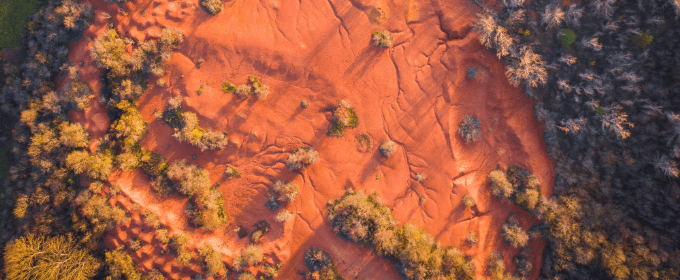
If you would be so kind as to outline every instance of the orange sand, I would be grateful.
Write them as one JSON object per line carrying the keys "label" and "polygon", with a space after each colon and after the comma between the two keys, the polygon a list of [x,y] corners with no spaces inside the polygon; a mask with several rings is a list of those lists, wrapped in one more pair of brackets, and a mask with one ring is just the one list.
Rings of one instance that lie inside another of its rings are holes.
{"label": "orange sand", "polygon": [[[384,203],[393,209],[396,219],[423,227],[443,245],[456,245],[476,260],[478,278],[485,278],[486,261],[489,251],[500,250],[510,271],[514,271],[513,257],[520,251],[504,243],[499,230],[510,211],[514,211],[525,230],[537,220],[517,206],[493,197],[486,175],[499,164],[517,163],[529,169],[542,181],[541,190],[544,195],[552,195],[553,165],[543,142],[541,124],[535,119],[531,100],[505,80],[503,63],[481,46],[471,27],[479,8],[468,0],[324,0],[240,0],[225,2],[225,9],[215,17],[206,13],[195,0],[134,0],[122,6],[130,16],[120,16],[117,5],[98,0],[85,1],[97,7],[97,20],[85,34],[85,39],[101,33],[109,22],[115,22],[119,33],[140,40],[158,38],[162,27],[178,27],[187,36],[166,67],[166,88],[160,88],[151,77],[148,90],[138,101],[140,112],[149,124],[143,147],[165,155],[170,161],[184,159],[206,168],[224,197],[231,224],[224,230],[209,232],[189,227],[185,213],[187,199],[176,194],[162,199],[151,192],[148,178],[139,171],[114,173],[109,181],[121,186],[123,194],[112,201],[132,212],[133,202],[160,215],[162,224],[173,232],[184,231],[191,237],[191,249],[209,243],[224,254],[228,263],[249,241],[237,238],[234,228],[240,224],[252,230],[254,223],[265,218],[272,226],[261,243],[269,261],[283,262],[279,279],[299,279],[297,272],[306,271],[302,255],[312,245],[330,252],[344,276],[360,279],[399,279],[397,271],[390,263],[365,248],[336,237],[326,219],[326,201],[340,197],[346,187],[378,193]],[[175,90],[184,96],[183,109],[197,113],[201,127],[229,131],[230,144],[224,151],[203,151],[172,139],[172,129],[152,116],[155,109],[162,109]],[[143,225],[136,211],[130,223],[110,230],[105,242],[110,246],[129,245],[135,235],[142,239],[143,249],[131,255],[145,272],[156,267],[171,279],[187,278],[201,271],[198,265],[180,270],[171,253],[159,254],[164,245],[152,240],[149,226]],[[272,220],[276,213],[264,206],[271,179],[293,181],[302,191],[294,203],[280,207],[296,212],[295,218],[282,225]],[[327,136],[331,117],[326,109],[343,99],[351,103],[360,118],[360,125],[341,138]],[[245,82],[248,75],[256,75],[271,88],[266,101],[243,100],[220,91],[221,81]],[[85,123],[93,138],[101,137],[109,125],[104,106],[97,104],[98,93],[88,110],[71,113],[72,119]],[[70,55],[76,66],[84,60],[83,79],[97,91],[101,87],[100,74],[89,55],[90,41],[82,40]],[[283,165],[288,154],[304,143],[319,151],[320,159],[300,172],[292,172]],[[465,145],[456,134],[457,126],[467,113],[480,119],[483,131],[478,142]],[[389,30],[395,37],[393,49],[383,50],[371,45],[370,34],[377,30]],[[397,153],[387,160],[377,152],[378,143],[389,138],[398,144]],[[533,239],[532,280],[537,278],[544,243]],[[355,136],[367,132],[373,145],[369,153],[359,152]],[[228,163],[244,173],[240,178],[228,180],[222,175]],[[382,18],[369,19],[367,12],[376,5],[386,11]],[[477,202],[477,206],[466,210],[460,198],[469,193]],[[479,242],[471,248],[464,243],[468,231],[479,235]],[[475,79],[466,78],[469,65],[479,70]],[[428,178],[418,184],[415,174],[424,173]],[[195,92],[202,82],[207,85],[200,97]],[[309,100],[309,109],[300,108],[301,99]],[[206,61],[199,70],[194,63],[201,57]],[[100,15],[105,11],[113,17],[107,20]],[[427,198],[420,206],[420,196]]]}

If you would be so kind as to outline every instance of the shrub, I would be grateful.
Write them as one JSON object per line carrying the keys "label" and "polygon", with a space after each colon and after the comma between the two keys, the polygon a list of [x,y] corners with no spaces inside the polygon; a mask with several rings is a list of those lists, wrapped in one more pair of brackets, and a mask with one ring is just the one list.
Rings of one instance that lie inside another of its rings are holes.
{"label": "shrub", "polygon": [[268,86],[264,85],[257,77],[253,76],[249,76],[249,81],[252,85],[252,91],[259,100],[263,100],[267,98],[269,93],[269,89]]}
{"label": "shrub", "polygon": [[234,259],[233,264],[234,268],[238,270],[246,266],[254,266],[260,263],[263,259],[263,255],[261,250],[259,246],[252,244],[246,247],[242,250],[240,255],[239,255]]}
{"label": "shrub", "polygon": [[653,36],[651,35],[647,32],[645,32],[645,33],[634,36],[632,40],[633,40],[634,44],[641,48],[646,48],[651,44],[653,40]]}
{"label": "shrub", "polygon": [[238,170],[232,165],[227,165],[226,169],[225,170],[225,175],[230,179],[234,178],[239,177],[242,173]]}
{"label": "shrub", "polygon": [[222,91],[226,93],[235,93],[236,86],[233,83],[226,81],[225,80],[222,84]]}
{"label": "shrub", "polygon": [[274,265],[268,264],[270,263],[266,263],[263,265],[263,269],[264,279],[273,279],[277,277],[278,277],[279,270],[282,266],[282,264]]}
{"label": "shrub", "polygon": [[393,37],[391,33],[385,30],[383,31],[377,31],[373,33],[372,32],[372,37],[371,37],[373,45],[378,46],[382,48],[391,48],[393,45]]}
{"label": "shrub", "polygon": [[134,251],[139,251],[137,250],[141,249],[141,240],[138,238],[134,238],[130,245],[130,249]]}
{"label": "shrub", "polygon": [[171,248],[173,249],[175,253],[179,255],[180,254],[187,251],[187,247],[189,240],[189,239],[185,234],[181,232],[176,232],[178,233],[173,234],[170,244]]}
{"label": "shrub", "polygon": [[155,236],[160,242],[164,244],[168,244],[170,240],[168,236],[168,230],[166,229],[157,229],[155,232]]}
{"label": "shrub", "polygon": [[333,111],[332,116],[333,116],[331,129],[329,130],[328,135],[340,137],[344,135],[344,130],[347,128],[354,128],[358,126],[358,118],[352,107],[345,101],[341,100]]}
{"label": "shrub", "polygon": [[464,206],[470,208],[476,205],[476,204],[473,198],[468,194],[467,194],[462,197],[462,202]]}
{"label": "shrub", "polygon": [[517,271],[518,275],[523,279],[528,279],[532,268],[531,257],[531,248],[527,246],[522,248],[517,256],[513,258],[516,263]]}
{"label": "shrub", "polygon": [[468,68],[467,75],[468,79],[472,79],[472,78],[476,77],[477,73],[477,70],[473,67],[475,66],[469,66]]}
{"label": "shrub", "polygon": [[248,272],[243,272],[237,276],[236,280],[255,280],[257,279],[252,273]]}
{"label": "shrub", "polygon": [[294,202],[295,198],[299,193],[299,189],[297,185],[291,182],[276,181],[272,190],[275,194],[278,201],[285,202]]}
{"label": "shrub", "polygon": [[506,172],[508,181],[512,184],[514,189],[515,202],[528,211],[533,212],[539,204],[540,194],[539,182],[535,175],[517,165],[509,164]]}
{"label": "shrub", "polygon": [[393,155],[397,148],[396,143],[390,140],[387,140],[380,143],[379,148],[380,151],[384,156],[389,158],[390,157]]}
{"label": "shrub", "polygon": [[252,89],[249,85],[245,84],[240,84],[234,88],[234,94],[235,94],[239,97],[244,99],[249,97],[253,94]]}
{"label": "shrub", "polygon": [[572,44],[576,41],[576,36],[574,32],[570,29],[562,29],[561,32],[558,37],[559,37],[560,42],[563,46],[568,48]]}
{"label": "shrub", "polygon": [[466,115],[462,122],[458,125],[458,133],[463,139],[466,143],[475,142],[480,134],[480,130],[479,129],[481,124],[479,120],[474,117],[470,115]]}
{"label": "shrub", "polygon": [[466,241],[471,245],[473,245],[477,243],[478,242],[478,238],[477,235],[471,232],[469,233],[468,233],[466,237]]}
{"label": "shrub", "polygon": [[192,257],[190,253],[188,252],[182,252],[178,254],[177,259],[177,263],[178,263],[180,267],[187,267],[191,265],[192,261]]}
{"label": "shrub", "polygon": [[275,221],[280,222],[282,222],[281,223],[291,219],[293,217],[293,213],[292,211],[284,210],[280,212],[275,216]]}
{"label": "shrub", "polygon": [[105,263],[108,269],[108,274],[111,278],[116,279],[141,279],[142,275],[132,258],[125,250],[118,249],[114,251],[107,251],[105,254]]}
{"label": "shrub", "polygon": [[525,246],[528,242],[529,238],[528,234],[523,230],[519,223],[516,219],[513,213],[510,214],[503,225],[501,229],[504,239],[506,243],[516,248]]}
{"label": "shrub", "polygon": [[223,254],[217,251],[215,251],[210,245],[206,244],[200,248],[198,252],[204,263],[209,276],[213,277],[220,276],[225,276],[228,272],[225,265],[222,261]]}
{"label": "shrub", "polygon": [[488,264],[487,263],[488,271],[487,269],[488,274],[492,280],[514,280],[515,278],[510,275],[505,273],[505,265],[501,255],[497,252],[491,252],[489,255],[487,260]]}
{"label": "shrub", "polygon": [[144,211],[144,222],[155,229],[159,229],[160,227],[160,223],[159,219],[157,215],[148,209]]}
{"label": "shrub", "polygon": [[286,162],[286,165],[289,169],[294,170],[302,169],[302,168],[315,162],[318,158],[318,154],[316,151],[309,147],[302,146],[297,149],[294,153],[290,154]]}
{"label": "shrub", "polygon": [[501,170],[497,169],[493,170],[489,173],[489,178],[491,182],[492,193],[501,199],[510,199],[514,193],[515,189],[514,187],[508,180],[505,173]]}
{"label": "shrub", "polygon": [[301,102],[301,107],[306,108],[308,108],[309,104],[310,103],[306,100],[304,98]]}
{"label": "shrub", "polygon": [[182,159],[180,159],[172,163],[169,167],[167,173],[168,178],[172,180],[177,191],[182,194],[188,196],[193,196],[197,194],[210,186],[210,182],[208,172],[204,169],[195,164],[191,164]]}
{"label": "shrub", "polygon": [[223,8],[223,4],[221,0],[201,0],[200,4],[207,12],[213,15],[217,15]]}
{"label": "shrub", "polygon": [[259,243],[261,239],[266,232],[268,232],[270,226],[269,225],[266,221],[267,220],[260,220],[259,222],[255,224],[256,229],[252,232],[251,237],[251,241],[254,243]]}
{"label": "shrub", "polygon": [[330,257],[328,253],[320,249],[312,247],[305,252],[304,257],[306,265],[310,271],[305,274],[305,279],[314,279],[333,280],[337,280],[344,279],[338,271],[334,263]]}
{"label": "shrub", "polygon": [[166,83],[167,82],[163,79],[161,78],[157,80],[156,83],[157,85],[161,87],[165,87]]}
{"label": "shrub", "polygon": [[415,176],[415,180],[420,183],[421,183],[426,179],[426,175],[425,175],[421,173],[417,173]]}

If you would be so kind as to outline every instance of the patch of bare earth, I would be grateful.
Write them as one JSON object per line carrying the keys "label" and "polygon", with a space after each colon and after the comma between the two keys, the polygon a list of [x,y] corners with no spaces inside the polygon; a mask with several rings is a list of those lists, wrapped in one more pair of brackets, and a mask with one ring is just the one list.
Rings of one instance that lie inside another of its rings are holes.
{"label": "patch of bare earth", "polygon": [[[252,229],[256,222],[265,218],[273,227],[263,238],[263,249],[270,260],[284,263],[278,279],[299,279],[298,271],[306,271],[302,256],[311,245],[329,251],[343,276],[361,279],[399,279],[398,273],[388,261],[353,243],[342,240],[333,233],[326,218],[326,201],[341,196],[346,187],[378,193],[384,203],[392,208],[397,219],[423,228],[443,245],[456,245],[476,260],[477,278],[485,278],[487,253],[500,250],[509,269],[514,270],[512,258],[520,250],[503,243],[500,228],[510,211],[514,211],[525,230],[537,220],[510,202],[500,201],[491,194],[487,174],[499,164],[517,163],[531,170],[541,181],[542,195],[552,195],[553,165],[543,141],[541,124],[535,118],[530,99],[506,81],[503,64],[480,44],[471,28],[479,8],[467,0],[324,1],[314,0],[239,0],[225,2],[225,9],[215,17],[205,12],[195,0],[134,0],[121,6],[130,14],[123,17],[117,5],[99,0],[84,0],[97,8],[97,19],[70,54],[75,65],[85,62],[80,72],[97,93],[102,84],[89,52],[91,41],[111,22],[121,34],[139,40],[158,38],[163,27],[177,27],[187,36],[166,67],[166,87],[156,86],[156,78],[150,78],[148,91],[138,100],[139,109],[149,126],[142,146],[167,157],[170,162],[181,158],[204,167],[223,195],[231,222],[226,229],[210,232],[190,227],[185,211],[189,201],[176,194],[162,199],[151,191],[148,178],[140,171],[114,173],[109,180],[122,188],[122,194],[112,201],[133,213],[131,221],[110,231],[105,239],[108,246],[128,245],[138,235],[144,247],[131,255],[145,272],[157,267],[170,279],[186,278],[202,271],[198,265],[180,269],[171,253],[161,254],[162,246],[132,208],[134,202],[157,213],[170,232],[185,231],[191,239],[190,249],[209,243],[224,254],[227,263],[249,242],[238,238],[233,228],[240,225]],[[203,151],[173,139],[172,129],[152,116],[155,109],[161,110],[176,91],[184,97],[183,109],[197,113],[201,127],[229,132],[230,145],[223,151]],[[272,180],[294,181],[302,191],[294,203],[280,208],[294,211],[295,217],[284,224],[274,222],[275,211],[269,211],[264,205]],[[342,99],[350,103],[358,114],[359,126],[340,138],[327,136],[332,114],[326,110]],[[263,101],[244,100],[220,90],[221,81],[244,83],[250,74],[258,77],[271,88],[269,98]],[[85,112],[72,112],[72,118],[85,124],[94,138],[102,136],[110,124],[104,107],[97,103],[98,92]],[[283,162],[300,145],[309,145],[319,152],[319,161],[299,172],[291,172]],[[481,121],[482,132],[479,141],[467,145],[456,135],[458,123],[469,113]],[[384,50],[371,45],[370,34],[378,30],[388,30],[394,34],[394,48]],[[532,240],[532,279],[537,278],[544,241]],[[382,158],[377,149],[379,142],[390,138],[399,145],[392,158]],[[367,154],[358,150],[356,134],[369,134],[372,147]],[[244,175],[229,181],[223,174],[228,163],[237,167]],[[468,193],[478,202],[471,210],[464,207],[460,199]],[[470,248],[464,241],[469,232],[476,233],[480,241]],[[466,78],[469,65],[479,70],[475,79]],[[376,18],[372,8],[380,6],[383,15]],[[415,174],[426,174],[427,180],[416,182]],[[195,92],[203,82],[206,90],[199,96]],[[310,102],[305,110],[299,105],[303,98]],[[199,69],[195,63],[201,57],[205,61]]]}

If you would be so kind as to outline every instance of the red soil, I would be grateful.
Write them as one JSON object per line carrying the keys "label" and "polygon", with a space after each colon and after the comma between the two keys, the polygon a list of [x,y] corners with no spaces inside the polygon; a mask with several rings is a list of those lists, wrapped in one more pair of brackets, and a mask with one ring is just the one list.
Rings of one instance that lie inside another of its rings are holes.
{"label": "red soil", "polygon": [[[413,223],[434,236],[443,246],[456,245],[476,260],[478,278],[485,278],[487,253],[500,250],[510,271],[514,271],[513,257],[520,251],[504,243],[499,230],[511,210],[516,213],[525,230],[537,220],[514,204],[500,201],[491,194],[487,174],[499,164],[515,163],[526,167],[540,178],[542,195],[552,195],[553,164],[546,151],[540,123],[535,118],[530,99],[506,81],[503,63],[481,46],[471,28],[479,8],[468,0],[367,0],[293,1],[289,0],[229,1],[218,16],[209,15],[194,1],[134,0],[122,6],[130,15],[123,16],[116,5],[99,0],[87,1],[97,7],[97,21],[84,35],[95,38],[112,21],[120,33],[138,40],[158,38],[162,27],[178,27],[187,38],[166,66],[166,87],[159,87],[151,77],[148,90],[138,101],[140,111],[149,124],[143,147],[164,155],[171,161],[182,159],[204,166],[224,197],[231,224],[224,230],[208,232],[190,227],[185,212],[188,199],[175,195],[162,199],[151,192],[148,178],[139,171],[114,173],[109,181],[122,187],[122,194],[113,201],[131,211],[133,202],[157,213],[170,232],[185,231],[191,238],[190,249],[209,243],[224,254],[228,264],[249,241],[237,238],[234,228],[240,224],[251,230],[256,222],[265,218],[272,226],[261,245],[269,260],[284,263],[278,279],[298,279],[297,271],[306,271],[302,256],[311,245],[329,251],[343,275],[360,279],[399,279],[398,273],[390,263],[365,248],[338,238],[332,231],[326,217],[326,202],[342,195],[345,187],[377,193],[399,221]],[[152,117],[155,109],[161,110],[175,91],[184,97],[183,109],[197,113],[201,127],[229,132],[230,144],[224,151],[203,151],[173,139],[171,128]],[[160,255],[162,244],[154,240],[136,211],[130,223],[110,230],[105,242],[110,246],[129,245],[135,235],[142,239],[143,249],[131,255],[145,271],[158,267],[169,279],[186,278],[201,271],[198,265],[180,270],[171,254]],[[271,180],[294,181],[302,191],[295,202],[281,207],[298,213],[283,225],[272,220],[276,213],[264,206]],[[268,100],[241,100],[220,90],[221,81],[245,82],[248,75],[256,75],[271,88]],[[326,136],[332,115],[326,110],[344,98],[358,113],[360,124],[340,138]],[[104,108],[97,103],[98,93],[88,110],[72,113],[72,118],[86,124],[94,139],[104,134],[109,124]],[[89,52],[91,42],[82,39],[70,56],[76,66],[83,60],[82,77],[97,93],[102,84]],[[311,146],[321,155],[315,163],[299,172],[290,171],[283,164],[289,153],[302,144]],[[457,135],[457,126],[467,113],[479,118],[483,129],[478,143],[464,144]],[[394,48],[383,50],[371,45],[370,33],[386,29],[394,34]],[[538,278],[544,241],[532,240],[532,279]],[[398,144],[397,153],[387,160],[378,153],[377,144],[389,138]],[[369,134],[372,147],[369,153],[359,152],[355,135]],[[240,178],[228,180],[222,174],[229,163],[244,173]],[[469,231],[479,235],[479,242],[471,248],[464,243]],[[460,200],[469,193],[478,205],[467,210]],[[368,19],[371,7],[383,7],[384,17]],[[476,78],[466,78],[469,65],[479,70]],[[421,184],[414,179],[419,172],[428,177]],[[201,83],[207,84],[201,97],[195,93]],[[305,110],[298,104],[305,98],[311,104]],[[206,60],[200,69],[194,65],[199,58]],[[113,18],[104,20],[101,13],[108,12]],[[426,198],[424,205],[419,203],[421,196]]]}

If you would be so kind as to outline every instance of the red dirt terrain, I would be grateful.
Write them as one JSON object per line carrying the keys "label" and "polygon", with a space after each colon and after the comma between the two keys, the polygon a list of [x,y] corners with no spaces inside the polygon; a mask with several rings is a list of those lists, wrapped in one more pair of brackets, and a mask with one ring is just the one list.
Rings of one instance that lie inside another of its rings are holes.
{"label": "red dirt terrain", "polygon": [[[165,87],[156,86],[156,78],[149,78],[149,88],[138,101],[138,108],[149,125],[142,146],[167,157],[170,162],[181,159],[196,163],[209,171],[211,180],[223,194],[230,220],[226,229],[210,232],[190,227],[186,213],[187,198],[174,194],[163,199],[152,192],[148,178],[140,171],[114,173],[109,180],[123,191],[113,202],[131,211],[132,221],[109,232],[105,241],[111,247],[130,244],[134,237],[141,237],[143,249],[130,253],[144,272],[157,267],[167,278],[184,279],[203,271],[199,265],[180,269],[171,253],[160,254],[166,246],[153,239],[152,229],[141,222],[140,211],[132,210],[135,203],[158,214],[162,223],[171,232],[184,231],[191,239],[189,247],[195,249],[207,243],[223,253],[228,264],[250,241],[238,238],[234,229],[240,225],[251,230],[257,221],[265,219],[272,225],[261,243],[268,261],[284,263],[278,279],[301,279],[297,272],[306,271],[302,254],[313,245],[329,252],[344,277],[362,279],[400,279],[394,266],[364,247],[340,239],[333,232],[326,217],[326,201],[340,197],[346,187],[376,193],[393,211],[396,219],[422,227],[443,245],[461,248],[476,261],[478,279],[486,278],[486,259],[490,251],[500,251],[510,272],[515,270],[512,258],[520,251],[504,243],[499,230],[511,210],[526,230],[537,220],[515,204],[501,201],[492,195],[487,176],[491,169],[511,163],[522,165],[540,178],[542,195],[552,195],[553,165],[542,138],[542,125],[535,119],[531,100],[505,80],[503,63],[480,45],[472,26],[479,8],[470,0],[239,0],[225,2],[225,9],[215,17],[205,12],[195,0],[134,0],[122,5],[128,16],[121,15],[118,5],[100,0],[88,0],[96,9],[97,19],[70,54],[75,66],[83,62],[82,77],[97,93],[88,109],[70,115],[87,126],[94,139],[106,133],[109,123],[105,108],[98,104],[101,74],[90,57],[91,41],[112,22],[121,35],[140,40],[157,39],[163,27],[176,27],[183,31],[186,39],[166,65]],[[197,113],[201,127],[229,132],[230,145],[222,151],[203,151],[173,139],[171,128],[153,116],[154,110],[163,110],[167,100],[178,93],[184,97],[183,110]],[[294,211],[295,217],[284,224],[274,222],[275,213],[264,206],[272,180],[293,181],[302,191],[294,203],[278,208]],[[357,112],[360,124],[342,137],[326,136],[331,124],[330,108],[345,99]],[[242,99],[219,90],[222,82],[244,83],[250,74],[258,77],[271,88],[268,100]],[[297,172],[290,171],[284,163],[288,155],[301,145],[309,145],[320,153],[317,162]],[[481,121],[480,141],[466,145],[456,133],[458,124],[469,113]],[[371,32],[388,29],[394,36],[394,48],[384,50],[370,44]],[[532,279],[538,278],[544,241],[532,240]],[[376,146],[387,138],[397,143],[398,150],[391,158],[382,157]],[[372,146],[367,153],[358,148],[357,134],[369,134]],[[244,173],[233,180],[223,175],[228,163]],[[472,209],[465,208],[460,199],[468,193],[478,202]],[[470,248],[464,241],[469,232],[476,233],[480,241]],[[470,65],[479,71],[474,79],[466,76]],[[207,85],[200,96],[195,92],[203,82]],[[428,177],[420,183],[415,178],[419,172]],[[302,99],[309,100],[309,108],[299,106]],[[199,69],[195,63],[201,57],[205,61]]]}

